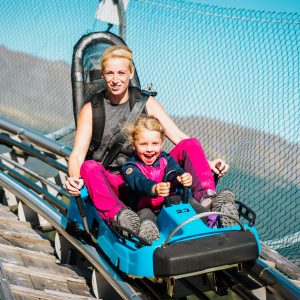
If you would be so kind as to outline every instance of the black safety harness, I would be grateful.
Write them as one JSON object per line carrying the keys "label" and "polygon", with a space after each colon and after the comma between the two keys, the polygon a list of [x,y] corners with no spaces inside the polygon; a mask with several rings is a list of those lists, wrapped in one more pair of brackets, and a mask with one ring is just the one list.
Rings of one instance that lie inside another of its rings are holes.
{"label": "black safety harness", "polygon": [[[101,143],[103,135],[105,123],[105,114],[104,101],[105,89],[93,97],[91,101],[92,109],[92,140],[89,147],[88,151],[87,158],[92,158],[92,155],[96,149],[97,150]],[[130,113],[126,122],[131,123],[135,121],[139,117],[141,113],[146,113],[145,106],[149,96],[155,96],[154,92],[145,90],[141,90],[136,87],[129,87],[129,99]],[[121,132],[118,133],[112,146],[102,162],[103,166],[106,168],[111,164],[118,155],[127,139],[128,138]]]}

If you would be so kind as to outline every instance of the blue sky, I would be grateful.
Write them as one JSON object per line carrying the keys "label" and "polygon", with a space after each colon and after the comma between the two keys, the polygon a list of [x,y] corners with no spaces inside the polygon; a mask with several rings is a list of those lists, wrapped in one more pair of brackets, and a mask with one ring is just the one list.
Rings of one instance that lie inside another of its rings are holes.
{"label": "blue sky", "polygon": [[93,27],[95,12],[98,4],[98,0],[75,0],[69,1],[53,0],[47,1],[28,0],[24,1],[7,1],[1,5],[4,12],[1,17],[1,28],[0,43],[11,49],[22,51],[48,59],[55,60],[63,60],[69,62],[72,55],[72,49],[69,45],[74,45],[79,38]]}
{"label": "blue sky", "polygon": [[222,0],[186,0],[192,2],[197,2],[205,4],[215,5],[223,7],[231,7],[238,8],[264,10],[268,11],[291,12],[300,12],[300,0],[232,0],[228,1]]}
{"label": "blue sky", "polygon": [[[95,12],[99,2],[98,0],[52,0],[48,1],[36,0],[11,0],[2,2],[1,7],[2,12],[1,17],[1,25],[0,43],[11,49],[21,51],[52,60],[62,60],[69,62],[72,55],[72,50],[69,45],[74,45],[79,38],[84,34],[93,30],[95,19]],[[218,5],[222,7],[231,7],[275,11],[296,12],[300,12],[300,0],[240,0],[232,0],[228,1],[220,0],[185,0],[188,2],[196,2],[205,4]],[[98,21],[96,25],[96,30],[106,30],[106,24]]]}

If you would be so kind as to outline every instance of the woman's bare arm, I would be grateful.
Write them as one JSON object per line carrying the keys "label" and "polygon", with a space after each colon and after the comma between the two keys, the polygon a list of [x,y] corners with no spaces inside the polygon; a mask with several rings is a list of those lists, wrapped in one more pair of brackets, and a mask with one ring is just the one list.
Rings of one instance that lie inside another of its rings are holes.
{"label": "woman's bare arm", "polygon": [[69,176],[66,182],[66,189],[70,194],[75,196],[79,194],[79,190],[82,186],[83,182],[80,178],[80,168],[85,159],[91,141],[92,135],[92,111],[91,104],[87,102],[83,107],[80,112],[79,116],[78,121],[74,144],[68,163],[68,170]]}
{"label": "woman's bare arm", "polygon": [[[166,130],[166,135],[169,140],[176,145],[182,140],[190,137],[178,128],[178,127],[166,112],[160,103],[154,98],[150,97],[147,102],[146,107],[148,111],[149,115],[152,115],[159,119],[160,122],[162,123]],[[223,160],[219,158],[208,162],[210,166],[214,173],[218,174],[218,177],[222,177],[228,171],[229,167]]]}

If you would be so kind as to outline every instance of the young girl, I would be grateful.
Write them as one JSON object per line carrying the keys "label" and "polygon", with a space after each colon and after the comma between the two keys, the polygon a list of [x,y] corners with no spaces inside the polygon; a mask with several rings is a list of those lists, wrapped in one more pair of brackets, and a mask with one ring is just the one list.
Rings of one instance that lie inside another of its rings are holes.
{"label": "young girl", "polygon": [[183,170],[170,154],[162,151],[162,147],[165,134],[165,129],[156,117],[150,116],[140,116],[134,124],[130,125],[126,128],[130,139],[135,150],[135,155],[130,158],[122,167],[122,173],[129,188],[139,196],[139,200],[136,206],[138,210],[148,207],[154,210],[159,210],[163,202],[165,197],[169,195],[171,186],[170,182],[162,182],[164,175],[171,170],[178,170],[182,175],[176,177],[176,180],[184,186],[190,187],[192,184],[192,176],[188,173],[184,173]]}
{"label": "young girl", "polygon": [[[141,221],[139,235],[151,240],[159,238],[159,231],[155,222],[155,216],[153,211],[159,211],[164,201],[164,198],[169,195],[171,190],[179,184],[185,187],[190,187],[192,184],[192,178],[191,174],[184,171],[171,155],[162,151],[162,147],[165,135],[165,129],[157,118],[150,116],[142,116],[137,119],[135,123],[127,125],[126,130],[135,150],[135,155],[128,160],[122,167],[122,174],[126,183],[128,188],[134,193],[134,199],[137,199],[132,208],[137,211]],[[233,194],[229,191],[221,191],[218,195],[212,191],[213,195],[209,198],[215,198],[219,203],[218,199],[224,203],[224,195],[226,204]],[[162,182],[164,175],[171,170],[178,170],[183,175],[168,178],[169,182]],[[205,209],[200,203],[193,199],[189,201],[197,213],[205,211]],[[208,225],[213,226],[216,220],[217,216],[211,216],[208,220]]]}
{"label": "young girl", "polygon": [[[169,195],[171,188],[171,181],[173,186],[179,183],[187,187],[192,186],[192,177],[189,173],[185,173],[172,156],[162,151],[162,147],[165,134],[165,129],[156,117],[150,116],[140,116],[134,124],[128,124],[126,128],[129,138],[135,150],[135,155],[130,158],[122,167],[122,174],[128,187],[133,193],[137,203],[132,203],[133,208],[138,211],[141,223],[140,228],[139,235],[150,240],[159,238],[159,232],[155,220],[155,216],[151,211],[158,211],[162,206],[165,197]],[[171,170],[178,170],[182,175],[173,178],[168,182],[162,182],[164,175]]]}

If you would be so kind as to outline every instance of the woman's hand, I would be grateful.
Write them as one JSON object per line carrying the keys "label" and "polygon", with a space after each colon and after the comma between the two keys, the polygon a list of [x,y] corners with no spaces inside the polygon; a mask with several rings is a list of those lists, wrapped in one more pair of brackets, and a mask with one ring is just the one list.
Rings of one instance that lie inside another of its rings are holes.
{"label": "woman's hand", "polygon": [[152,189],[153,194],[157,195],[158,196],[167,197],[169,194],[171,185],[170,182],[162,182],[154,185]]}
{"label": "woman's hand", "polygon": [[190,173],[185,173],[179,176],[177,176],[177,178],[178,182],[182,184],[183,186],[188,187],[192,185],[192,177]]}
{"label": "woman's hand", "polygon": [[79,178],[80,176],[80,170],[81,166],[85,159],[92,137],[92,107],[90,102],[87,102],[80,111],[78,121],[74,144],[71,154],[68,161],[68,173],[70,176],[66,179],[65,186],[68,193],[72,196],[79,196],[80,190],[84,184],[83,180]]}
{"label": "woman's hand", "polygon": [[222,159],[216,159],[208,162],[212,171],[217,174],[219,178],[223,177],[226,173],[228,171],[229,167]]}
{"label": "woman's hand", "polygon": [[66,180],[65,184],[67,192],[72,196],[79,196],[80,192],[80,190],[83,186],[84,184],[83,179],[78,178],[68,177]]}

